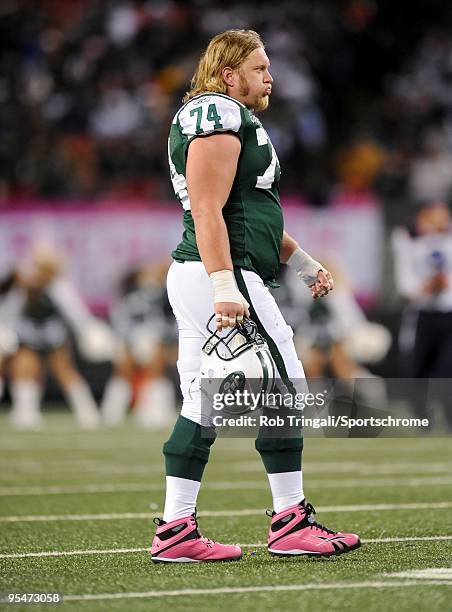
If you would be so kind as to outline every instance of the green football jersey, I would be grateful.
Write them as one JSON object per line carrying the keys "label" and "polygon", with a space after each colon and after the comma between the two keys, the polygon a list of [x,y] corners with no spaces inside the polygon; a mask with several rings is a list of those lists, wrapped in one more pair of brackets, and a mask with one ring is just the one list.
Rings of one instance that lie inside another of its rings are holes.
{"label": "green football jersey", "polygon": [[234,266],[254,271],[266,282],[273,282],[280,265],[280,249],[283,231],[283,219],[279,195],[280,166],[273,146],[259,119],[243,104],[231,97],[215,93],[206,93],[193,98],[180,109],[172,122],[168,144],[168,152],[171,178],[176,195],[184,210],[184,231],[182,240],[172,254],[173,258],[179,261],[201,260],[197,247],[193,219],[191,213],[186,181],[186,162],[189,144],[195,138],[221,132],[235,133],[241,141],[241,150],[236,174],[230,194],[222,211],[229,237],[231,255]]}

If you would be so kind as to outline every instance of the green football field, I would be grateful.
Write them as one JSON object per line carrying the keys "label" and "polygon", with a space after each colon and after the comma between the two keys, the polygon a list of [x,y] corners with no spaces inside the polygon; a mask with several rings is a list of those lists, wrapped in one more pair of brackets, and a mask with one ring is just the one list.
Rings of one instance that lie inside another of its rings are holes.
{"label": "green football field", "polygon": [[[364,545],[352,553],[328,559],[271,558],[265,548],[268,521],[264,510],[272,505],[266,477],[251,439],[220,439],[215,443],[198,503],[201,529],[211,539],[241,544],[245,555],[240,562],[217,564],[152,564],[147,553],[153,534],[152,518],[162,512],[164,488],[161,446],[168,433],[141,431],[131,421],[115,431],[78,432],[69,414],[46,414],[44,432],[13,432],[3,415],[0,421],[1,503],[1,593],[61,593],[65,601],[59,608],[72,611],[227,610],[247,611],[308,610],[313,612],[329,610],[403,611],[422,607],[431,610],[452,610],[452,440],[440,438],[380,439],[337,439],[307,438],[304,446],[304,487],[308,500],[316,507],[318,520],[331,528],[359,532]],[[4,610],[46,610],[48,606],[0,604]]]}

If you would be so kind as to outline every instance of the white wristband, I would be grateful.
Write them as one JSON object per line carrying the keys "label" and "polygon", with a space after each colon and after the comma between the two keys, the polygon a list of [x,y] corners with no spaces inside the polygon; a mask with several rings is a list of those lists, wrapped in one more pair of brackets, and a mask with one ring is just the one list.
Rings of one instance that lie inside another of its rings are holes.
{"label": "white wristband", "polygon": [[287,262],[288,265],[295,269],[299,277],[309,286],[314,284],[317,279],[318,272],[323,269],[322,265],[314,259],[299,247],[292,253]]}
{"label": "white wristband", "polygon": [[225,302],[233,302],[248,307],[249,305],[238,289],[235,280],[233,272],[230,270],[221,270],[210,274],[210,278],[212,282],[214,293],[214,303]]}

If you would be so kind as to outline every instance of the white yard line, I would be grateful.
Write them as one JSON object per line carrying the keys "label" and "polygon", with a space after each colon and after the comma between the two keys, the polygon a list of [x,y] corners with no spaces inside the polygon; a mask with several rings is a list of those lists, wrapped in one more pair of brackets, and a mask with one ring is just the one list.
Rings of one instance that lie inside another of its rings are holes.
{"label": "white yard line", "polygon": [[[162,478],[162,483],[130,483],[108,484],[66,485],[35,486],[35,485],[16,487],[0,487],[0,496],[43,495],[78,494],[88,494],[125,492],[162,491],[166,488]],[[204,489],[224,490],[259,489],[266,486],[265,481],[227,481],[225,482],[217,482],[207,483],[203,485]]]}
{"label": "white yard line", "polygon": [[408,570],[408,571],[386,574],[385,577],[390,577],[405,578],[425,580],[452,580],[452,567],[447,568],[431,568]]}
{"label": "white yard line", "polygon": [[[121,451],[142,452],[149,452],[149,444],[156,443],[160,447],[171,432],[171,429],[163,430],[157,434],[149,430],[144,434],[137,428],[132,431],[125,431],[122,436],[117,433],[112,436],[108,436],[108,432],[100,430],[94,431],[56,431],[46,437],[38,432],[27,432],[19,439],[20,434],[16,431],[12,431],[5,437],[0,418],[0,452],[28,453],[32,448],[33,452],[62,453],[67,454],[77,452]],[[253,440],[249,438],[221,438],[228,443],[221,445],[221,452],[236,456],[239,452],[248,454],[253,447]],[[61,442],[55,442],[60,438]],[[360,448],[356,447],[359,453]]]}
{"label": "white yard line", "polygon": [[[162,491],[165,487],[163,482],[159,484],[133,483],[107,484],[72,485],[62,486],[42,486],[0,487],[0,496],[56,495],[62,494],[105,493],[150,491]],[[452,485],[452,476],[439,476],[438,477],[400,478],[368,479],[346,479],[320,480],[309,482],[309,489],[328,488],[380,487],[399,486],[407,487]],[[227,481],[225,482],[208,482],[203,485],[203,489],[218,490],[248,490],[265,489],[268,484],[264,481]]]}
{"label": "white yard line", "polygon": [[186,589],[167,591],[132,592],[114,593],[105,593],[67,596],[63,597],[65,602],[76,601],[91,601],[148,598],[155,598],[181,596],[199,596],[244,593],[283,592],[294,592],[312,590],[338,590],[372,588],[372,589],[391,588],[400,588],[443,584],[452,585],[452,582],[439,582],[434,580],[418,582],[416,581],[386,581],[381,580],[377,581],[368,581],[349,583],[310,583],[295,585],[268,585],[237,587],[225,587],[206,589]]}
{"label": "white yard line", "polygon": [[[151,461],[147,463],[124,463],[104,462],[94,459],[71,459],[59,460],[56,465],[54,460],[48,459],[40,461],[32,460],[15,460],[7,457],[6,459],[0,459],[0,466],[8,468],[13,479],[16,472],[48,473],[50,468],[52,474],[82,471],[86,472],[120,474],[140,474],[159,473],[163,469],[159,461],[158,466]],[[306,474],[341,473],[353,472],[357,475],[386,475],[427,474],[444,473],[449,474],[452,470],[452,463],[442,462],[426,462],[414,463],[398,462],[389,464],[381,463],[365,463],[346,461],[340,462],[306,462],[304,468]],[[261,461],[244,461],[232,462],[228,468],[229,471],[243,473],[262,472],[263,468]],[[214,465],[210,468],[214,471],[218,466]]]}
{"label": "white yard line", "polygon": [[[105,432],[76,432],[72,431],[62,432],[55,432],[45,438],[39,433],[29,433],[19,440],[18,433],[12,431],[6,436],[3,429],[0,436],[0,453],[29,453],[31,448],[34,452],[67,454],[81,452],[117,451],[134,453],[141,452],[148,452],[150,442],[160,445],[170,430],[155,436],[151,432],[143,436],[138,429],[134,432],[126,431],[123,436],[116,435],[108,438],[104,437]],[[427,438],[403,438],[403,451],[398,449],[396,445],[400,438],[378,438],[358,439],[338,438],[334,439],[318,438],[307,438],[310,448],[310,456],[313,460],[317,459],[315,444],[322,444],[321,452],[318,456],[322,459],[328,456],[333,462],[339,451],[345,457],[351,455],[350,460],[355,459],[354,454],[369,451],[388,452],[393,457],[394,461],[406,459],[406,453],[413,451],[424,453],[427,461],[429,457],[428,451],[436,451],[440,448],[448,449],[450,438],[446,436]],[[219,438],[214,446],[222,449],[217,452],[236,458],[239,453],[248,456],[252,452],[254,442],[253,438]],[[139,436],[137,440],[132,439],[135,435]],[[61,442],[56,442],[60,436]]]}
{"label": "white yard line", "polygon": [[162,466],[160,461],[158,464],[152,462],[148,465],[131,465],[133,466],[104,463],[94,460],[79,461],[79,460],[54,463],[50,462],[25,461],[0,461],[0,466],[9,471],[8,475],[11,479],[16,478],[19,473],[21,477],[29,473],[34,474],[49,474],[50,471],[53,475],[58,474],[85,473],[102,474],[149,474],[162,473]]}
{"label": "white yard line", "polygon": [[148,548],[121,548],[119,549],[93,549],[81,550],[59,551],[36,552],[28,553],[15,553],[1,554],[0,559],[17,559],[38,557],[36,558],[53,557],[75,556],[84,555],[94,555],[117,554],[124,554],[144,552],[148,551]]}
{"label": "white yard line", "polygon": [[56,495],[67,494],[80,494],[120,492],[159,491],[164,489],[164,485],[155,485],[144,483],[123,483],[119,484],[110,484],[70,485],[59,486],[61,485],[37,486],[33,485],[29,486],[15,487],[0,487],[0,496]]}
{"label": "white yard line", "polygon": [[[38,557],[38,558],[86,555],[121,554],[137,553],[142,552],[147,552],[150,548],[121,548],[117,549],[95,549],[81,550],[59,551],[46,551],[23,553],[14,553],[0,554],[0,559],[16,559]],[[385,544],[409,542],[424,541],[448,541],[452,540],[452,535],[444,536],[395,537],[368,539],[362,540],[363,544]],[[244,548],[264,548],[268,545],[264,543],[241,543],[240,546]]]}
{"label": "white yard line", "polygon": [[446,536],[423,536],[415,537],[417,536],[407,537],[392,537],[382,538],[366,539],[362,540],[363,543],[372,544],[397,543],[409,542],[424,541],[445,541],[452,540],[452,535],[448,535]]}
{"label": "white yard line", "polygon": [[[351,472],[357,475],[387,475],[426,474],[443,473],[450,474],[452,470],[452,463],[442,462],[432,462],[432,463],[421,461],[419,463],[395,462],[390,464],[380,463],[364,463],[347,461],[335,462],[311,462],[307,461],[303,463],[303,469],[306,474],[339,473],[347,473]],[[228,470],[235,472],[262,472],[262,462],[250,460],[232,463]]]}
{"label": "white yard line", "polygon": [[[125,513],[104,513],[82,514],[42,515],[14,515],[0,516],[0,523],[35,522],[74,521],[119,520],[133,520],[150,519],[156,516],[161,516],[161,513],[155,512],[151,513],[147,512],[129,512]],[[452,502],[436,502],[434,503],[415,503],[381,504],[345,505],[331,506],[319,506],[316,510],[320,513],[378,512],[385,511],[444,509],[452,508]],[[262,508],[258,509],[238,509],[224,510],[200,511],[199,517],[259,516],[265,514],[265,509]]]}

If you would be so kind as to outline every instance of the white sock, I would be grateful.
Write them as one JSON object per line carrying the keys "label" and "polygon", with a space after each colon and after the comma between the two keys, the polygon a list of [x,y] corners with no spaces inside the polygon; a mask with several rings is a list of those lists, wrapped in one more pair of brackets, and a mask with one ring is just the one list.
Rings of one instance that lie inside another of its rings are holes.
{"label": "white sock", "polygon": [[271,489],[273,500],[273,508],[276,513],[278,513],[285,509],[298,504],[304,499],[303,488],[303,480],[301,471],[294,471],[290,472],[267,474]]}
{"label": "white sock", "polygon": [[138,422],[142,427],[155,428],[157,429],[168,425],[174,420],[175,412],[175,399],[173,385],[167,378],[157,378],[144,383],[140,390],[136,407],[136,418]]}
{"label": "white sock", "polygon": [[187,517],[195,512],[197,498],[200,487],[200,482],[182,478],[170,476],[166,476],[166,494],[163,518],[164,522],[170,522],[177,519]]}
{"label": "white sock", "polygon": [[32,379],[21,379],[12,382],[11,386],[12,406],[10,417],[11,423],[16,427],[26,429],[32,429],[38,427],[41,422],[40,404],[41,394],[41,387],[39,383]]}
{"label": "white sock", "polygon": [[97,427],[99,424],[99,415],[95,401],[87,384],[83,381],[79,381],[74,383],[67,389],[66,394],[68,401],[76,419],[80,426],[87,429],[91,429]]}
{"label": "white sock", "polygon": [[113,376],[108,382],[106,386],[100,408],[103,419],[106,424],[110,426],[116,426],[123,420],[127,411],[132,394],[131,386],[125,378],[118,376]]}

